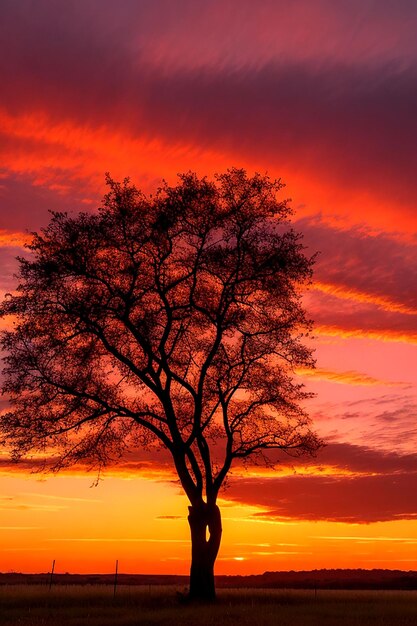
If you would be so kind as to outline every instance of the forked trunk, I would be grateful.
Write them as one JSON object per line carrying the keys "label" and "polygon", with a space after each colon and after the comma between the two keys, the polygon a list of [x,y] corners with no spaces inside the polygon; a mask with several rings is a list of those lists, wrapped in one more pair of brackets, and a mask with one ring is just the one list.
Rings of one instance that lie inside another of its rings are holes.
{"label": "forked trunk", "polygon": [[[205,503],[201,503],[189,507],[189,514],[188,519],[191,532],[192,554],[189,597],[191,600],[212,601],[216,598],[214,576],[214,565],[218,552],[220,546],[222,531],[220,510],[217,505],[208,505]],[[209,536],[206,535],[208,530]]]}

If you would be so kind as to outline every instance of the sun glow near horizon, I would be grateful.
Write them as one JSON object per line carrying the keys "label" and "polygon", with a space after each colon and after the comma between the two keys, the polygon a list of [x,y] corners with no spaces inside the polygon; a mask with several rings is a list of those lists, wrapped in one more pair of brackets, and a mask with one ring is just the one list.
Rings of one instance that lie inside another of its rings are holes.
{"label": "sun glow near horizon", "polygon": [[[91,476],[59,476],[37,481],[32,477],[11,478],[2,476],[0,480],[2,517],[1,571],[46,572],[55,558],[57,573],[112,573],[116,558],[122,573],[171,574],[189,574],[190,549],[186,499],[176,486],[134,477],[129,478],[105,477],[98,487],[91,488]],[[415,519],[358,524],[321,520],[313,521],[275,519],[262,516],[268,509],[226,500],[223,494],[223,539],[216,567],[216,574],[259,574],[265,571],[308,570],[325,568],[412,569],[417,556],[417,539],[414,534]]]}

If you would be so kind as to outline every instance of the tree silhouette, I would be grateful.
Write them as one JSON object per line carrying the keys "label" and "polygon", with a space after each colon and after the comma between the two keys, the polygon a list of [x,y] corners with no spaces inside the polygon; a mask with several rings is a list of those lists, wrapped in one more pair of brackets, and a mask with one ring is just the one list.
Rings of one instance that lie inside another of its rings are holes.
{"label": "tree silhouette", "polygon": [[36,450],[52,456],[55,471],[80,461],[99,470],[120,457],[128,448],[161,446],[170,452],[180,482],[190,502],[188,519],[191,531],[192,551],[190,598],[214,599],[214,565],[221,541],[221,515],[216,500],[234,460],[260,460],[270,448],[296,455],[314,452],[320,444],[299,404],[307,394],[293,378],[294,367],[313,367],[310,349],[301,343],[309,325],[300,302],[300,288],[310,280],[313,260],[305,256],[300,236],[288,227],[288,202],[277,200],[282,183],[257,174],[249,178],[244,170],[232,169],[210,181],[190,173],[181,176],[177,186],[164,186],[148,198],[126,180],[121,184],[107,178],[110,190],[98,212],[70,215],[54,212],[50,224],[32,239],[29,259],[20,259],[20,285],[15,295],[7,295],[0,312],[14,317],[14,327],[4,333],[2,343],[6,353],[4,392],[10,396],[10,410],[0,418],[0,432],[16,459]]}

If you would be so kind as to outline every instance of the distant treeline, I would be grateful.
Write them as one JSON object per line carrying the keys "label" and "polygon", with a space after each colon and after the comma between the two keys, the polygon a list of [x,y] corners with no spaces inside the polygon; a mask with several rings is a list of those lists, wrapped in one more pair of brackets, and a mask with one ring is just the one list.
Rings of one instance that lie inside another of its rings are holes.
{"label": "distant treeline", "polygon": [[[357,569],[322,569],[324,570],[302,571],[266,572],[260,575],[238,576],[216,576],[217,587],[230,588],[325,589],[334,589],[417,590],[417,571],[386,570],[378,569],[371,570]],[[118,585],[163,585],[188,586],[189,576],[132,574],[118,574]],[[114,585],[114,574],[82,574],[56,573],[53,577],[53,585]],[[10,572],[0,574],[0,585],[29,584],[50,585],[50,573],[28,574]]]}

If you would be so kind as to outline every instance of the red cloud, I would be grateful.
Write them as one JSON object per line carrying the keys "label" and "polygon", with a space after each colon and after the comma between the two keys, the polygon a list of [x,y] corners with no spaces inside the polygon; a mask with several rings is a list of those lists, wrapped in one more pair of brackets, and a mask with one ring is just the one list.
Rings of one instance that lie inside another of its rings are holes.
{"label": "red cloud", "polygon": [[[416,71],[413,62],[417,55],[414,37],[416,10],[404,0],[393,9],[379,7],[372,21],[364,15],[360,29],[356,20],[355,37],[348,36],[350,18],[360,10],[338,7],[322,0],[315,9],[305,1],[300,9],[285,10],[285,20],[277,3],[269,3],[261,19],[248,3],[236,13],[233,3],[212,4],[203,12],[188,2],[180,19],[165,1],[144,6],[129,2],[115,15],[109,2],[101,2],[99,11],[91,2],[65,4],[65,10],[46,3],[31,13],[25,3],[5,2],[0,29],[4,62],[0,69],[3,107],[14,115],[44,114],[47,125],[70,120],[73,129],[98,128],[119,132],[128,141],[134,138],[160,139],[174,149],[190,145],[199,151],[213,150],[233,161],[256,163],[306,182],[312,200],[315,187],[333,187],[343,194],[353,192],[356,201],[342,211],[352,221],[366,220],[404,230],[415,225],[414,199],[417,191],[415,172],[417,125],[415,114],[417,102]],[[15,130],[5,134],[11,150],[23,151],[32,144]],[[54,164],[64,161],[68,170],[74,165],[68,157],[68,149],[56,149]],[[253,40],[250,65],[235,42]],[[200,38],[197,30],[204,25],[213,24],[212,39]],[[259,42],[269,40],[280,45],[271,55],[271,45],[259,53]],[[21,164],[30,172],[45,167],[42,162]],[[388,42],[393,43],[393,22],[396,26],[395,55]],[[160,5],[171,19],[161,20]],[[225,29],[234,33],[235,39],[224,38]],[[297,30],[282,27],[284,23],[297,24]],[[374,200],[373,216],[370,212],[369,197]],[[112,152],[102,147],[109,162]],[[302,48],[293,43],[298,39],[303,42]],[[340,212],[340,206],[334,205],[333,212]],[[228,51],[225,39],[232,42]],[[193,62],[188,60],[193,49]]]}
{"label": "red cloud", "polygon": [[360,477],[333,477],[299,476],[275,478],[240,479],[232,484],[226,498],[238,502],[268,509],[255,515],[275,519],[291,519],[315,521],[336,521],[350,523],[367,523],[417,518],[417,503],[415,495],[417,488],[417,472],[405,475],[370,476]]}
{"label": "red cloud", "polygon": [[[228,500],[264,508],[256,516],[274,519],[291,519],[317,521],[335,521],[351,523],[367,523],[417,518],[417,454],[400,455],[347,444],[331,444],[320,453],[317,458],[310,461],[315,467],[315,475],[307,474],[301,469],[301,474],[261,477],[236,477],[230,481],[230,488],[225,495]],[[296,460],[292,465],[295,473],[297,469]],[[324,475],[319,475],[321,465]]]}

